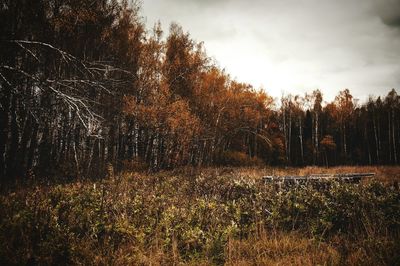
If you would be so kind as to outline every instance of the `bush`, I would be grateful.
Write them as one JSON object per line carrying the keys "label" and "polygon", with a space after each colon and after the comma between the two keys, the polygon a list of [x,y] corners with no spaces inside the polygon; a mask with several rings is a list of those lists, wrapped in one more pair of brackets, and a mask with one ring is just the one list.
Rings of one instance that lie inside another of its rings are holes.
{"label": "bush", "polygon": [[145,171],[149,169],[149,165],[144,161],[140,158],[133,158],[135,159],[127,160],[123,160],[122,163],[123,170],[129,172],[140,172]]}
{"label": "bush", "polygon": [[260,166],[264,165],[263,161],[257,157],[251,157],[245,153],[244,152],[234,151],[227,151],[222,154],[219,161],[222,165],[231,166],[240,166],[244,167],[253,166]]}
{"label": "bush", "polygon": [[20,188],[0,194],[0,261],[1,265],[34,263],[43,264],[115,264],[119,265],[134,264],[177,264],[181,263],[206,264],[264,263],[325,264],[358,264],[363,261],[373,264],[392,264],[399,259],[397,252],[400,241],[400,190],[374,182],[366,185],[357,185],[333,183],[323,189],[317,189],[311,186],[301,186],[284,189],[279,189],[272,185],[266,185],[252,177],[230,172],[221,172],[209,170],[192,175],[165,173],[150,175],[131,173],[99,182],[87,181],[58,185],[44,185]]}

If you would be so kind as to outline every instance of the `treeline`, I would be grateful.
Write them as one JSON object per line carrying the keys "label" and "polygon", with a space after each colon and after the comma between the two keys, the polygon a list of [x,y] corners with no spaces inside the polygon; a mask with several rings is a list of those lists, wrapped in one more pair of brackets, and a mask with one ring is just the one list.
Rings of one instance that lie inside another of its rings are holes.
{"label": "treeline", "polygon": [[228,164],[239,165],[270,164],[274,165],[391,164],[398,164],[399,140],[399,97],[393,89],[384,99],[371,100],[363,106],[356,106],[348,90],[342,91],[333,103],[323,106],[322,94],[318,91],[304,97],[286,95],[278,105],[264,91],[256,90],[250,85],[234,81],[206,55],[202,43],[197,43],[175,23],[165,36],[159,23],[151,30],[146,30],[138,4],[126,1],[106,0],[89,1],[83,0],[0,0],[0,175],[3,181],[24,177],[33,173],[44,176],[59,174],[74,176],[101,176],[107,171],[129,168],[165,169],[185,165],[199,166]]}
{"label": "treeline", "polygon": [[335,98],[333,102],[323,104],[323,95],[318,89],[311,94],[307,94],[303,97],[287,95],[281,98],[281,107],[278,113],[281,131],[284,141],[285,153],[285,162],[294,165],[343,165],[347,164],[364,165],[399,164],[400,128],[400,97],[393,88],[384,98],[376,98],[370,97],[366,104],[359,105],[348,89],[343,89]]}

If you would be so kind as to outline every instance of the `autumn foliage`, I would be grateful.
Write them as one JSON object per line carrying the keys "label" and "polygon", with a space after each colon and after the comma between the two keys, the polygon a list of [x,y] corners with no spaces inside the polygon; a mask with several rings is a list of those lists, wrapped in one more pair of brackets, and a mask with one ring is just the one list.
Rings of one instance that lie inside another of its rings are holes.
{"label": "autumn foliage", "polygon": [[306,95],[284,95],[279,102],[273,99],[264,91],[234,80],[206,55],[203,43],[196,43],[178,24],[172,24],[168,34],[164,33],[159,23],[147,31],[140,15],[140,6],[124,1],[43,0],[37,1],[2,1],[0,8],[0,89],[0,175],[4,182],[27,176],[32,172],[39,176],[63,175],[72,177],[81,176],[104,176],[108,166],[112,165],[114,170],[120,170],[130,162],[137,162],[151,170],[174,168],[179,166],[236,165],[327,165],[350,164],[399,164],[400,112],[399,97],[394,89],[384,98],[372,99],[364,105],[358,104],[347,89],[340,92],[332,103],[324,103],[322,92],[318,90]]}

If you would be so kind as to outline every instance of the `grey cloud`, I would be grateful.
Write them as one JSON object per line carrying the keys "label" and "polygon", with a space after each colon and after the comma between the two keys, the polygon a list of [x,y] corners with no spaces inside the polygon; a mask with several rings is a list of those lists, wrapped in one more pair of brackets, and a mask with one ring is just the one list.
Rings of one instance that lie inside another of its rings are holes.
{"label": "grey cloud", "polygon": [[192,4],[198,7],[207,7],[219,5],[227,3],[233,1],[231,0],[176,0],[177,3],[181,5],[188,4]]}
{"label": "grey cloud", "polygon": [[213,58],[234,77],[243,82],[251,82],[256,88],[261,84],[271,95],[279,97],[282,90],[297,92],[306,91],[317,87],[323,89],[327,100],[333,99],[339,89],[348,88],[359,98],[372,94],[385,94],[390,87],[398,88],[400,83],[400,68],[397,63],[400,59],[400,34],[400,0],[237,0],[144,0],[144,13],[150,24],[160,19],[165,29],[171,21],[177,21],[185,31],[189,31],[192,38],[198,41],[204,41],[207,52]]}
{"label": "grey cloud", "polygon": [[376,7],[379,16],[384,24],[395,27],[400,27],[400,0],[381,0],[377,2]]}

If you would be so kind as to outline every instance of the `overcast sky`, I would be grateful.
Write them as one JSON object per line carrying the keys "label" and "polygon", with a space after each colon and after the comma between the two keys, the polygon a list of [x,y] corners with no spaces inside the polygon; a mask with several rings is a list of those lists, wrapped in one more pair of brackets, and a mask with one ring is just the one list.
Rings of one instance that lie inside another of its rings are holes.
{"label": "overcast sky", "polygon": [[203,41],[208,55],[215,59],[221,68],[225,68],[228,73],[239,81],[250,83],[256,88],[263,87],[267,93],[275,97],[280,97],[282,93],[302,94],[318,88],[323,92],[325,100],[331,101],[340,89],[349,88],[355,97],[364,101],[369,95],[386,95],[391,88],[400,89],[400,0],[217,0],[144,0],[142,13],[147,22],[147,27],[151,28],[158,19],[166,32],[171,22],[177,22],[197,41]]}

